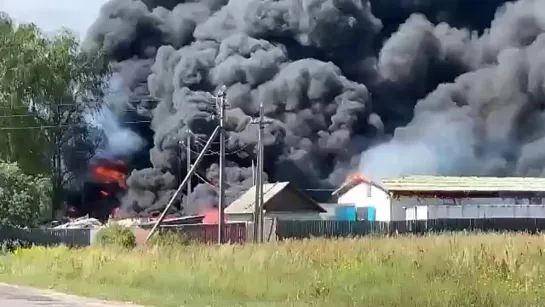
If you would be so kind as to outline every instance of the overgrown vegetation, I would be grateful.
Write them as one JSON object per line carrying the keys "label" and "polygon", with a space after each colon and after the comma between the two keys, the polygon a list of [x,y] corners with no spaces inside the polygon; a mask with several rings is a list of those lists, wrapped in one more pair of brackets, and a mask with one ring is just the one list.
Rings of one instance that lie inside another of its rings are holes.
{"label": "overgrown vegetation", "polygon": [[[0,113],[0,160],[17,164],[25,174],[36,176],[46,176],[50,181],[49,197],[53,206],[50,218],[57,209],[61,209],[63,192],[69,182],[86,168],[86,163],[93,155],[102,138],[90,136],[99,133],[85,123],[84,114],[99,108],[106,80],[109,75],[108,65],[103,53],[91,54],[81,52],[76,37],[65,31],[60,31],[54,35],[45,35],[33,24],[16,24],[5,14],[0,12]],[[18,206],[18,201],[14,199],[11,207]],[[0,189],[4,183],[0,180]]]}
{"label": "overgrown vegetation", "polygon": [[137,248],[131,251],[120,252],[116,249],[98,248],[72,250],[62,247],[49,249],[37,247],[18,251],[14,254],[0,257],[0,280],[53,288],[84,295],[121,300],[128,300],[150,306],[398,306],[538,306],[545,300],[545,288],[543,281],[545,270],[544,254],[545,237],[524,235],[487,235],[413,237],[291,241],[275,244],[218,246],[190,245],[172,249],[152,248]]}
{"label": "overgrown vegetation", "polygon": [[96,237],[96,241],[99,246],[113,248],[130,250],[136,247],[136,238],[134,234],[131,229],[115,223],[113,223],[99,230]]}
{"label": "overgrown vegetation", "polygon": [[51,209],[51,204],[49,196],[51,189],[51,185],[49,179],[45,177],[28,175],[23,172],[17,163],[7,163],[0,160],[0,225],[20,227],[27,226],[35,226],[40,222],[40,218],[44,217]]}
{"label": "overgrown vegetation", "polygon": [[19,250],[25,248],[29,248],[33,246],[34,245],[30,242],[25,240],[15,239],[9,239],[11,240],[6,240],[0,241],[0,255],[15,252],[13,251]]}
{"label": "overgrown vegetation", "polygon": [[147,245],[152,247],[167,248],[176,248],[189,245],[191,242],[189,238],[185,234],[172,230],[162,230],[158,232],[158,233],[151,237],[147,244]]}

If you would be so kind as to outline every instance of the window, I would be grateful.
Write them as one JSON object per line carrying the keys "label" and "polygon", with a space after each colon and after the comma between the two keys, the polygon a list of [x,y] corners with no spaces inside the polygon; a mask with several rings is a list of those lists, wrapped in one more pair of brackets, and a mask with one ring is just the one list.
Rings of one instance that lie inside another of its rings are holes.
{"label": "window", "polygon": [[367,197],[371,197],[372,191],[372,185],[370,183],[366,183],[367,189]]}

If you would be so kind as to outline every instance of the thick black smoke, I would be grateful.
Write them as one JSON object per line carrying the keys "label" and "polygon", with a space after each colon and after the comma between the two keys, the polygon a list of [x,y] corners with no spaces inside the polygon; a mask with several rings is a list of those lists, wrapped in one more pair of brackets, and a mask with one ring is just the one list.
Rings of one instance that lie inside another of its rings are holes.
{"label": "thick black smoke", "polygon": [[[541,73],[540,46],[545,38],[539,36],[545,26],[544,1],[524,0],[503,5],[505,1],[441,0],[228,0],[189,1],[161,0],[112,0],[102,8],[99,18],[89,32],[83,48],[89,52],[104,48],[112,58],[113,66],[125,81],[126,106],[134,117],[150,119],[154,145],[149,152],[153,168],[134,171],[128,181],[129,191],[124,200],[124,210],[136,213],[149,213],[162,209],[185,173],[186,150],[184,141],[189,133],[193,140],[191,148],[197,154],[216,125],[213,94],[220,85],[227,85],[228,115],[228,202],[252,185],[251,163],[255,156],[257,128],[250,120],[257,115],[259,103],[264,103],[266,116],[272,121],[265,129],[265,170],[271,181],[290,180],[304,188],[335,186],[359,166],[374,176],[397,175],[406,173],[540,175],[545,161],[538,153],[542,135],[540,106],[544,78]],[[186,199],[185,212],[189,214],[216,203],[215,184],[201,183]],[[199,174],[213,183],[217,181],[217,142],[205,159]]]}
{"label": "thick black smoke", "polygon": [[430,66],[440,62],[453,64],[466,71],[451,82],[442,84],[417,102],[411,122],[405,127],[396,129],[393,139],[366,152],[363,156],[361,166],[364,171],[376,177],[386,177],[410,174],[425,174],[503,176],[543,176],[545,163],[545,130],[543,124],[545,100],[545,77],[543,52],[545,45],[545,1],[523,0],[503,5],[497,12],[488,29],[480,34],[464,29],[455,29],[444,24],[432,25],[422,16],[413,16],[386,42],[379,56],[379,70],[382,76],[394,81],[411,82],[426,77]]}

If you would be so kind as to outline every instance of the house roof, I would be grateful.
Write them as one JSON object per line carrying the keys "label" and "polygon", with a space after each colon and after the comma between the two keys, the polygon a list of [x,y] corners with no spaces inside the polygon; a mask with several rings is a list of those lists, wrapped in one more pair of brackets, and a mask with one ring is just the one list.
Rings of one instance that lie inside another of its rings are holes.
{"label": "house roof", "polygon": [[521,193],[528,192],[532,193],[539,192],[545,192],[545,178],[529,177],[473,177],[425,176],[407,176],[405,177],[382,179],[378,185],[377,182],[356,180],[345,183],[334,192],[333,195],[343,194],[354,187],[362,183],[371,184],[384,190],[391,193],[422,192],[468,192],[483,193],[516,192]]}
{"label": "house roof", "polygon": [[[284,192],[290,191],[290,204],[283,203],[284,205],[288,205],[295,209],[294,211],[300,211],[304,210],[308,211],[325,212],[325,210],[317,203],[305,194],[288,182],[265,183],[263,186],[263,200],[265,211],[278,211],[275,205],[273,209],[273,199],[277,198]],[[255,207],[256,189],[254,185],[240,197],[231,203],[225,210],[225,214],[241,214],[254,213]],[[291,207],[286,209],[281,211],[290,211]]]}
{"label": "house roof", "polygon": [[353,180],[351,180],[344,183],[337,189],[331,193],[331,195],[336,196],[342,195],[353,188],[363,183],[365,183],[373,186],[386,192],[387,192],[386,188],[380,184],[370,180],[361,178],[356,178]]}
{"label": "house roof", "polygon": [[409,176],[397,178],[387,179],[381,181],[382,185],[387,190],[391,192],[435,192],[439,191],[452,192],[458,191],[477,192],[545,192],[545,178],[525,177],[453,177],[431,176]]}

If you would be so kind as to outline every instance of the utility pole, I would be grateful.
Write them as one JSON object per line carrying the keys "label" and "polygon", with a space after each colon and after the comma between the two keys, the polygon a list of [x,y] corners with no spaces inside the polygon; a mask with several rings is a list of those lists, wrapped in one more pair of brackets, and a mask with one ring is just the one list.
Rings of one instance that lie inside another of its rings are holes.
{"label": "utility pole", "polygon": [[[259,176],[257,172],[254,164],[254,160],[252,160],[252,175],[253,183],[255,191],[255,203],[253,217],[253,221],[254,225],[253,230],[253,243],[259,243],[259,227],[260,217],[259,213],[260,205],[259,189],[258,180]],[[259,164],[260,143],[261,141],[260,136],[258,133],[257,159]]]}
{"label": "utility pole", "polygon": [[220,156],[219,159],[219,185],[218,218],[218,244],[222,244],[223,242],[224,213],[225,204],[225,107],[225,96],[226,86],[224,85],[220,87],[217,93],[216,102],[219,113]]}
{"label": "utility pole", "polygon": [[153,235],[164,219],[168,211],[186,184],[188,180],[194,173],[198,165],[204,157],[206,152],[208,151],[213,141],[217,136],[219,132],[220,128],[218,126],[213,132],[201,152],[198,156],[188,173],[174,194],[170,199],[167,205],[146,238],[146,243]]}
{"label": "utility pole", "polygon": [[256,201],[254,215],[254,225],[257,229],[258,234],[257,238],[259,243],[263,243],[264,222],[263,183],[263,176],[264,154],[263,137],[265,124],[269,124],[272,122],[269,120],[265,120],[264,113],[264,107],[261,101],[259,109],[259,118],[257,121],[253,119],[252,123],[259,125],[258,134],[257,173],[256,180],[257,182],[255,186],[256,194]]}
{"label": "utility pole", "polygon": [[[191,168],[191,134],[189,130],[187,130],[187,141],[186,139],[187,144],[186,149],[187,169],[187,170],[188,175]],[[186,205],[189,205],[189,196],[192,191],[191,177],[190,177],[187,182],[187,190]]]}
{"label": "utility pole", "polygon": [[[255,178],[254,177],[255,197],[255,204],[253,218],[254,225],[254,229],[253,233],[255,238],[253,240],[255,244],[260,242],[259,238],[260,228],[260,211],[261,207],[260,200],[261,202],[260,194],[261,196],[260,189],[261,187],[259,183],[260,179],[259,166],[260,158],[259,160],[260,152],[260,144],[261,140],[262,139],[258,139],[257,154],[257,166],[258,164],[257,170],[254,170]],[[259,133],[257,137],[259,138]]]}
{"label": "utility pole", "polygon": [[256,183],[256,173],[255,166],[255,162],[252,158],[252,182],[254,186]]}

